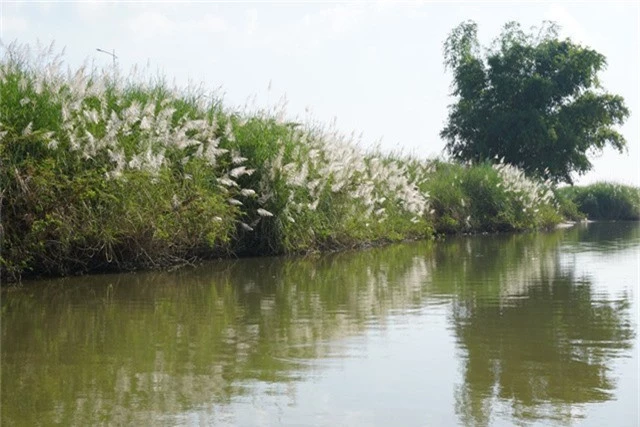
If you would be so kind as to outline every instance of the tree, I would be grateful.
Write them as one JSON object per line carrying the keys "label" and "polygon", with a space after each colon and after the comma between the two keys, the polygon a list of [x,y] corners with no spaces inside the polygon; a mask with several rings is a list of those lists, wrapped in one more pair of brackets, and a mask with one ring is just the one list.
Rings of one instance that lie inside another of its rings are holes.
{"label": "tree", "polygon": [[558,25],[546,21],[539,30],[527,35],[515,21],[506,24],[501,34],[489,49],[481,49],[477,37],[477,24],[469,20],[455,28],[444,43],[445,67],[453,71],[453,94],[458,99],[449,108],[448,122],[440,134],[446,142],[446,150],[454,159],[475,162],[503,160],[520,167],[527,173],[557,182],[564,181],[572,184],[571,173],[583,174],[593,167],[587,155],[600,151],[608,144],[620,152],[626,148],[626,140],[614,127],[622,124],[629,114],[622,97],[607,93],[600,85],[596,74],[606,66],[606,58],[594,50],[574,43],[569,39],[558,39]]}

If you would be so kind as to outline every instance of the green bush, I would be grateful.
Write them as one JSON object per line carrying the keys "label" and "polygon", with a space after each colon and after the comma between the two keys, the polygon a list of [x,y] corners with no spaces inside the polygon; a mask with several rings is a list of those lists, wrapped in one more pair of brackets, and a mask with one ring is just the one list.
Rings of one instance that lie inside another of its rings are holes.
{"label": "green bush", "polygon": [[446,234],[465,232],[494,232],[511,231],[550,227],[559,222],[560,218],[553,203],[554,198],[549,185],[528,179],[515,167],[503,164],[495,165],[483,164],[472,166],[435,161],[432,175],[425,182],[423,189],[429,193],[433,210],[434,226],[437,232]]}
{"label": "green bush", "polygon": [[580,211],[577,205],[569,196],[568,192],[564,188],[566,187],[561,187],[554,190],[555,197],[558,204],[558,211],[562,218],[571,221],[581,221],[586,219],[586,215]]}
{"label": "green bush", "polygon": [[574,186],[559,188],[558,193],[561,200],[567,200],[575,205],[577,209],[590,219],[595,220],[640,220],[640,189],[637,187],[613,183],[600,182],[587,186]]}

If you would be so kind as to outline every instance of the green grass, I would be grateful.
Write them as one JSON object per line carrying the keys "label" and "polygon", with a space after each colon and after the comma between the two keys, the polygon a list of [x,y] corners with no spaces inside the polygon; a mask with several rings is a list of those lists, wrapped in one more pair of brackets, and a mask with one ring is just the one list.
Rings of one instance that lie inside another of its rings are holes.
{"label": "green grass", "polygon": [[558,189],[559,199],[566,200],[576,206],[577,210],[585,215],[588,219],[595,220],[640,220],[640,189],[633,186],[613,183],[599,182],[588,186],[577,186],[565,187]]}
{"label": "green grass", "polygon": [[547,194],[548,187],[534,182],[522,176],[513,175],[514,169],[502,170],[487,164],[476,165],[472,167],[444,162],[435,162],[433,172],[423,185],[423,190],[429,193],[434,213],[434,227],[437,232],[444,234],[467,232],[494,232],[517,231],[539,228],[548,228],[558,223],[561,218],[552,202],[551,196]]}
{"label": "green grass", "polygon": [[547,184],[532,181],[512,166],[463,165],[360,150],[352,137],[317,123],[298,124],[283,120],[279,110],[242,112],[226,109],[219,98],[201,92],[170,88],[161,80],[142,82],[84,69],[63,74],[60,61],[49,53],[36,57],[21,46],[10,45],[0,64],[0,167],[2,231],[2,273],[11,281],[25,275],[58,275],[164,267],[210,257],[250,254],[254,255],[295,253],[356,247],[376,243],[422,238],[448,233],[523,230],[545,227],[560,220]]}

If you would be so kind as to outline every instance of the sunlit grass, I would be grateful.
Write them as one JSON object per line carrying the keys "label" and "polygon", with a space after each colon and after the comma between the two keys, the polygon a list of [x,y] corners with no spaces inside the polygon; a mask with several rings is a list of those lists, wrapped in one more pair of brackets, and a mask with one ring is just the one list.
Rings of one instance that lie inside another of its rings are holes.
{"label": "sunlit grass", "polygon": [[532,181],[511,165],[458,165],[362,150],[355,135],[344,135],[333,127],[315,123],[294,123],[286,120],[282,110],[236,111],[225,109],[220,98],[197,89],[170,88],[162,79],[145,80],[86,68],[64,72],[60,58],[51,49],[34,54],[25,46],[7,45],[0,67],[0,172],[3,236],[2,264],[10,278],[26,274],[66,274],[93,271],[165,266],[207,257],[231,254],[276,254],[351,247],[376,242],[429,237],[437,233],[520,230],[546,226],[558,220],[548,184]]}
{"label": "sunlit grass", "polygon": [[596,220],[640,220],[640,189],[634,186],[604,182],[599,182],[586,186],[577,186],[565,187],[558,190],[561,197],[566,199],[575,204],[578,210],[586,215],[589,219]]}
{"label": "sunlit grass", "polygon": [[497,165],[483,164],[472,166],[441,162],[434,162],[433,172],[423,184],[423,190],[429,192],[433,208],[434,228],[440,233],[511,231],[550,227],[559,222],[560,217],[554,204],[554,196],[548,183],[542,183],[526,178],[520,169],[502,163]]}

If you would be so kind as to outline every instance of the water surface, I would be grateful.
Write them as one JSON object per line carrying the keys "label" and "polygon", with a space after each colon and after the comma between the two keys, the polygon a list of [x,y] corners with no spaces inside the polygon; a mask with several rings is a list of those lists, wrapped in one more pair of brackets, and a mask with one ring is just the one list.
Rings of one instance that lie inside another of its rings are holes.
{"label": "water surface", "polygon": [[176,272],[94,276],[27,283],[20,288],[2,290],[2,343],[1,425],[71,425],[381,425],[537,425],[638,426],[638,348],[637,344],[640,231],[639,223],[597,223],[551,233],[465,237],[434,243],[414,243],[306,259],[268,258],[216,262]]}

